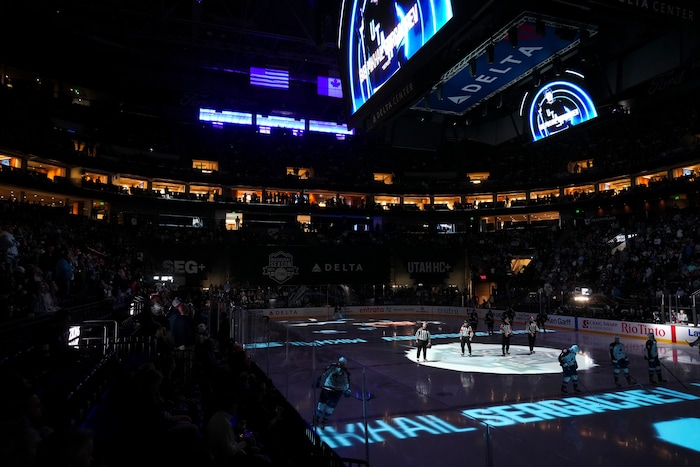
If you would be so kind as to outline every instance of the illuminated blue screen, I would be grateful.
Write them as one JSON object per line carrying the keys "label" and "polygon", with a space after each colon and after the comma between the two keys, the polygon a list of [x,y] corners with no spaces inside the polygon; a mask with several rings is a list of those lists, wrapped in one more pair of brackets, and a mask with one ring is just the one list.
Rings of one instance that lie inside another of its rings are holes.
{"label": "illuminated blue screen", "polygon": [[251,113],[231,111],[217,111],[213,109],[199,108],[199,121],[206,121],[218,123],[223,123],[243,125],[252,125],[253,121],[253,116]]}
{"label": "illuminated blue screen", "polygon": [[581,123],[596,117],[597,113],[595,106],[588,92],[578,85],[568,81],[561,80],[544,83],[530,101],[528,116],[528,123],[532,136],[532,141],[537,141],[548,136],[558,133]]}
{"label": "illuminated blue screen", "polygon": [[272,128],[282,128],[304,130],[305,128],[305,120],[297,120],[291,117],[277,116],[265,116],[257,113],[256,118],[257,125]]}
{"label": "illuminated blue screen", "polygon": [[453,16],[452,2],[448,0],[403,0],[383,1],[349,0],[341,21],[341,47],[346,61],[351,115],[355,113],[431,39]]}

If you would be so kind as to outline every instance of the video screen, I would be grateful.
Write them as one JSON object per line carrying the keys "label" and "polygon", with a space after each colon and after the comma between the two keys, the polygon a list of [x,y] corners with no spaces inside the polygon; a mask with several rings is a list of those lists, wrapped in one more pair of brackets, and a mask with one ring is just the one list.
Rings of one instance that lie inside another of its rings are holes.
{"label": "video screen", "polygon": [[534,142],[563,131],[593,118],[597,117],[597,110],[588,92],[583,86],[572,81],[564,80],[556,80],[542,84],[529,103],[529,110],[527,114],[529,128]]}
{"label": "video screen", "polygon": [[347,86],[350,112],[352,116],[407,63],[454,15],[451,0],[446,0],[351,0],[346,3],[341,19],[340,49]]}

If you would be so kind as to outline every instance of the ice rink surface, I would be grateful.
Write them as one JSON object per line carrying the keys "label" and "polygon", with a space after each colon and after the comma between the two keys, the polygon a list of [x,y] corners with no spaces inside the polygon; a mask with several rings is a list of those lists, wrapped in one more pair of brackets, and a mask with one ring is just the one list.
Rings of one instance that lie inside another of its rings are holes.
{"label": "ice rink surface", "polygon": [[[515,323],[516,334],[511,340],[510,355],[502,356],[501,335],[488,336],[481,322],[472,344],[472,356],[461,355],[458,332],[462,319],[428,320],[433,342],[426,361],[418,361],[412,338],[419,325],[415,320],[326,320],[271,321],[268,347],[251,349],[253,358],[292,405],[311,424],[319,392],[312,384],[325,368],[343,355],[348,361],[353,396],[342,399],[326,427],[314,427],[323,440],[343,457],[368,460],[372,467],[395,465],[418,466],[586,466],[613,465],[696,466],[700,457],[700,351],[684,343],[658,343],[665,383],[650,384],[647,363],[642,356],[645,339],[622,338],[629,358],[633,385],[620,376],[621,388],[615,385],[608,347],[614,336],[586,332],[552,329],[538,335],[534,354],[530,354],[522,323]],[[562,374],[557,358],[562,348],[579,345],[579,393],[575,393],[570,382],[567,395],[561,393]]]}

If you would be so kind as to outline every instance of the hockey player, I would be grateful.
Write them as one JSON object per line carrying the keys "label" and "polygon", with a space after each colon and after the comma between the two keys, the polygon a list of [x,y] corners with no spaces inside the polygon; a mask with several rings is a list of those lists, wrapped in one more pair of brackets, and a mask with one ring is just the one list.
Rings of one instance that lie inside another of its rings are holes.
{"label": "hockey player", "polygon": [[573,385],[574,391],[578,393],[581,392],[578,386],[578,375],[577,371],[578,365],[576,361],[576,356],[579,351],[579,347],[574,344],[560,353],[558,359],[563,371],[563,380],[561,388],[562,393],[567,394],[568,392],[567,387],[570,380],[573,381]]}
{"label": "hockey player", "polygon": [[350,388],[350,374],[346,367],[347,361],[345,357],[340,357],[337,363],[333,363],[329,365],[315,383],[315,387],[322,387],[315,415],[314,422],[323,428],[334,411],[339,401],[341,396],[349,397],[351,395]]}
{"label": "hockey player", "polygon": [[692,342],[688,342],[691,348],[692,347],[698,346],[700,349],[700,336],[698,336],[696,340]]}
{"label": "hockey player", "polygon": [[472,356],[472,350],[471,343],[474,333],[473,329],[468,320],[465,320],[460,328],[459,333],[460,337],[461,355],[464,356],[465,348],[465,344],[467,347],[469,352],[469,356]]}
{"label": "hockey player", "polygon": [[487,328],[487,332],[490,337],[494,334],[494,322],[495,324],[493,312],[491,309],[488,309],[485,315],[484,320],[486,324]]}
{"label": "hockey player", "polygon": [[659,383],[667,382],[667,380],[663,379],[661,372],[661,365],[658,354],[657,343],[654,334],[650,332],[647,336],[649,340],[645,343],[644,354],[644,359],[648,361],[648,365],[649,379],[650,383],[655,384],[654,374],[655,372]]}
{"label": "hockey player", "polygon": [[629,385],[633,384],[629,371],[629,359],[626,353],[624,346],[620,341],[620,336],[616,335],[613,342],[609,345],[609,349],[612,365],[613,363],[613,371],[614,381],[617,387],[621,387],[619,380],[619,373],[622,371]]}

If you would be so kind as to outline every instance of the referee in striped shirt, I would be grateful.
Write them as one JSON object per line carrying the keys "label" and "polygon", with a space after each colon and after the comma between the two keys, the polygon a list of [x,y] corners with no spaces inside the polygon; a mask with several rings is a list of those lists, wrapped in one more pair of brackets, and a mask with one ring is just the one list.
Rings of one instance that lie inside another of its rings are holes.
{"label": "referee in striped shirt", "polygon": [[427,322],[423,322],[422,327],[418,329],[415,335],[417,350],[417,361],[420,361],[421,351],[423,352],[424,361],[427,361],[427,349],[430,344],[430,333],[427,328]]}

